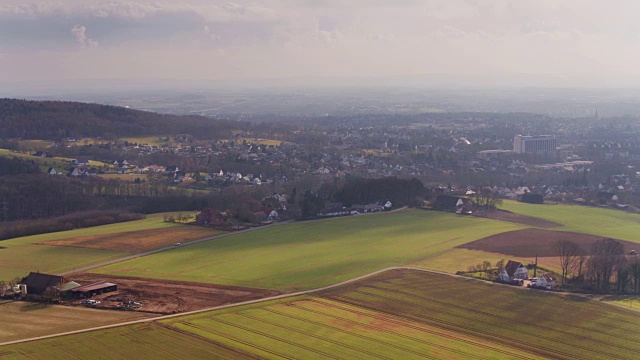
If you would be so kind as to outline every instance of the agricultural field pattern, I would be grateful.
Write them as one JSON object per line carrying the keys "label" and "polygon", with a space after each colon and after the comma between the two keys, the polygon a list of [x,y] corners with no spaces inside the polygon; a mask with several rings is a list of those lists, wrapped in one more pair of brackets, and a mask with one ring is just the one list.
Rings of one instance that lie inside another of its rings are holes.
{"label": "agricultural field pattern", "polygon": [[[101,315],[112,310],[92,310],[83,314],[88,322],[61,322],[64,326],[45,321],[28,334],[15,327],[1,333],[0,342],[115,324],[107,328],[0,346],[1,359],[89,357],[107,353],[106,359],[131,357],[158,358],[408,359],[417,358],[444,359],[632,359],[640,350],[640,312],[626,309],[623,300],[611,299],[616,306],[575,295],[555,294],[495,284],[451,275],[479,261],[505,259],[528,261],[538,252],[543,265],[553,269],[557,259],[544,251],[554,239],[568,237],[586,247],[609,230],[605,227],[577,221],[566,214],[566,206],[527,206],[506,202],[504,207],[520,217],[517,222],[461,216],[439,212],[409,209],[383,214],[286,224],[235,234],[208,233],[185,225],[165,223],[160,215],[133,222],[8,240],[5,254],[50,253],[52,261],[40,264],[49,271],[62,272],[112,259],[117,262],[80,273],[68,273],[68,277],[90,282],[103,279],[124,284],[121,291],[112,298],[132,294],[157,298],[145,308],[110,320]],[[631,234],[638,227],[639,216],[610,210],[586,209],[580,215],[614,221],[625,248],[633,248],[637,241]],[[1,321],[11,321],[21,312],[22,321],[33,322],[47,312],[61,319],[74,308],[53,305],[32,311],[13,310],[0,315]],[[203,237],[211,240],[165,250],[155,254],[118,261],[132,254],[171,244],[175,236],[190,240]],[[538,228],[522,222],[525,216],[557,221],[558,226]],[[177,307],[166,303],[194,295],[194,301]],[[77,251],[95,255],[91,258],[75,259]],[[62,261],[59,251],[71,251]],[[0,273],[11,267],[1,264]],[[352,281],[371,272],[377,274]],[[190,285],[181,290],[180,282]]]}
{"label": "agricultural field pattern", "polygon": [[[110,350],[113,357],[126,357],[132,350],[139,354],[152,353],[155,358],[194,357],[316,359],[425,359],[544,359],[632,359],[640,349],[638,341],[640,315],[578,297],[567,298],[540,292],[526,292],[506,286],[486,284],[471,280],[407,269],[387,271],[373,277],[311,295],[241,306],[128,326],[2,347],[4,358],[35,358],[46,349],[54,357],[84,357]],[[589,341],[584,341],[587,332]]]}

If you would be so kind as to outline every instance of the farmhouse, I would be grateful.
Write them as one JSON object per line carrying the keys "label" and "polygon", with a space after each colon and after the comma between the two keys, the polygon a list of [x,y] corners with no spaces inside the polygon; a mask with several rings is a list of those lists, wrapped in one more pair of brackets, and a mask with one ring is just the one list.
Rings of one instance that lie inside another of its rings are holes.
{"label": "farmhouse", "polygon": [[52,287],[57,288],[66,283],[66,279],[60,276],[37,273],[32,272],[20,282],[27,286],[27,294],[41,295],[45,292],[47,288]]}
{"label": "farmhouse", "polygon": [[103,282],[98,282],[73,288],[70,291],[74,297],[79,298],[88,298],[98,294],[101,294],[109,292],[117,291],[117,285],[112,283],[101,281]]}
{"label": "farmhouse", "polygon": [[433,208],[437,210],[450,212],[463,213],[471,213],[473,208],[473,202],[469,199],[461,197],[449,195],[438,195],[433,202]]}
{"label": "farmhouse", "polygon": [[196,222],[198,225],[213,226],[226,226],[227,222],[223,214],[219,211],[215,209],[206,208],[201,211],[196,217]]}
{"label": "farmhouse", "polygon": [[498,278],[502,281],[508,281],[516,279],[528,279],[528,271],[526,267],[522,263],[510,260],[509,260],[505,267],[501,271]]}

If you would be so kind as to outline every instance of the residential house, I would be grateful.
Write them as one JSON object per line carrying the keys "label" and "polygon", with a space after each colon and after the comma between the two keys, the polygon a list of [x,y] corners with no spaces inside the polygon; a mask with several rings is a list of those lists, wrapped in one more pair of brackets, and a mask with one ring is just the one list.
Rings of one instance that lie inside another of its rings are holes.
{"label": "residential house", "polygon": [[85,170],[84,170],[80,168],[74,167],[69,171],[68,176],[75,176],[73,177],[81,176],[85,175]]}
{"label": "residential house", "polygon": [[510,260],[509,260],[499,276],[499,279],[505,279],[507,276],[509,280],[520,279],[528,279],[528,271],[526,267],[522,263]]}
{"label": "residential house", "polygon": [[534,287],[546,289],[550,290],[555,288],[557,284],[557,281],[554,275],[554,274],[549,272],[542,275],[542,276],[538,277]]}

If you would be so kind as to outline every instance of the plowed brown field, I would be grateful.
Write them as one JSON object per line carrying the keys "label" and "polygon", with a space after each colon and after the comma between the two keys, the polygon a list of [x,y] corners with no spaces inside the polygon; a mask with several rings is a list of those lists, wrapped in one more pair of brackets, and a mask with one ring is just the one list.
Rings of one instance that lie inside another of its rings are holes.
{"label": "plowed brown field", "polygon": [[[553,257],[558,255],[554,247],[554,243],[561,239],[572,241],[579,245],[584,253],[588,254],[593,243],[604,237],[570,232],[536,229],[524,229],[494,235],[462,245],[457,248],[471,249],[520,257]],[[640,249],[640,244],[622,240],[618,240],[623,244],[626,253],[634,249]]]}
{"label": "plowed brown field", "polygon": [[[115,276],[87,273],[67,275],[67,279],[75,281],[81,284],[87,284],[99,281],[108,281],[118,285],[118,291],[95,296],[91,298],[102,301],[96,308],[112,309],[120,307],[130,302],[141,303],[140,307],[132,307],[127,310],[165,314],[169,314],[190,311],[232,303],[263,298],[279,294],[275,291],[220,285],[189,282]],[[72,303],[78,304],[79,300]]]}
{"label": "plowed brown field", "polygon": [[110,234],[87,236],[49,241],[38,243],[42,245],[76,247],[134,253],[143,252],[171,245],[179,242],[183,242],[218,235],[224,232],[207,228],[194,226],[183,226],[163,229],[155,229],[127,232]]}

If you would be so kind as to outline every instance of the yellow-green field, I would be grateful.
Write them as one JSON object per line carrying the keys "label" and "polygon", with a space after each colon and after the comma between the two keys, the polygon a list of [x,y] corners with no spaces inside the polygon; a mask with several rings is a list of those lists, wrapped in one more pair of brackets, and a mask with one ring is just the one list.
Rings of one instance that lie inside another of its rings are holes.
{"label": "yellow-green field", "polygon": [[114,264],[92,270],[97,273],[223,284],[287,291],[315,288],[348,279],[383,268],[413,262],[477,239],[498,233],[522,228],[521,225],[487,219],[466,217],[440,212],[413,210],[404,210],[392,213],[329,219],[320,221],[300,222],[255,230],[165,252]]}
{"label": "yellow-green field", "polygon": [[634,214],[618,210],[575,205],[538,205],[522,203],[514,201],[504,201],[502,207],[505,210],[520,214],[544,219],[563,224],[563,227],[554,228],[554,230],[569,231],[591,234],[631,241],[640,243],[640,214]]}
{"label": "yellow-green field", "polygon": [[83,307],[73,307],[35,303],[16,301],[0,300],[0,343],[16,340],[54,334],[67,331],[72,331],[81,329],[146,318],[150,316],[143,313],[96,310]]}

